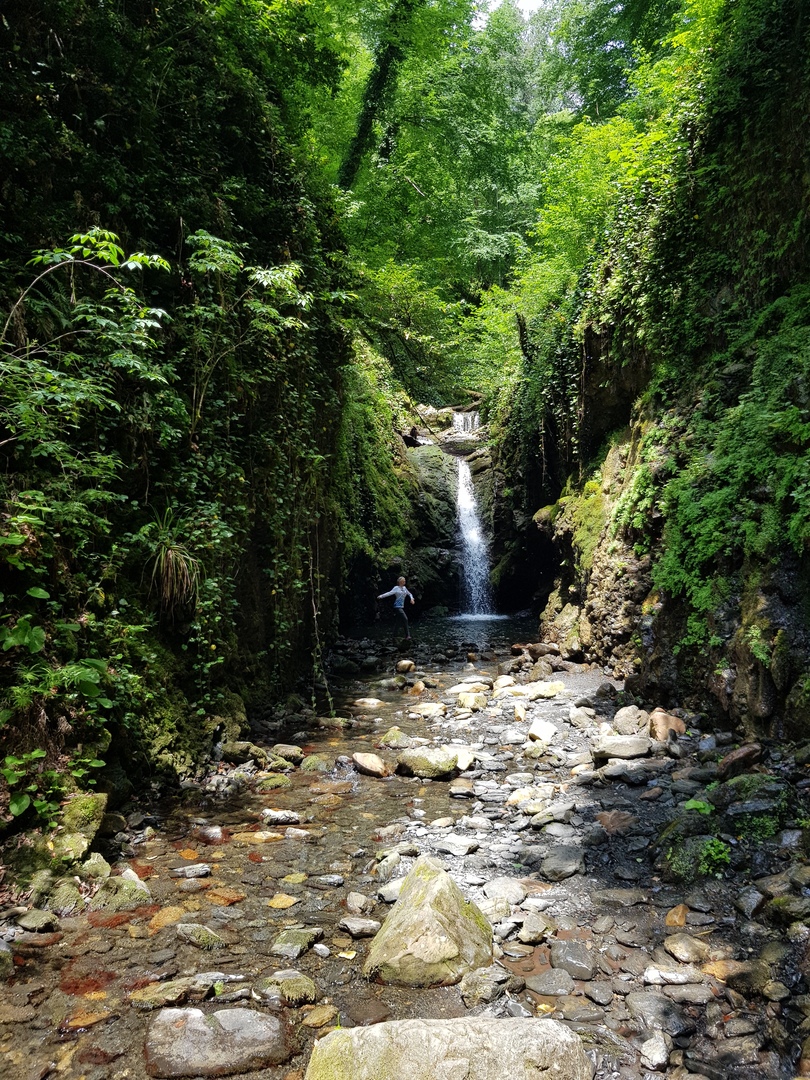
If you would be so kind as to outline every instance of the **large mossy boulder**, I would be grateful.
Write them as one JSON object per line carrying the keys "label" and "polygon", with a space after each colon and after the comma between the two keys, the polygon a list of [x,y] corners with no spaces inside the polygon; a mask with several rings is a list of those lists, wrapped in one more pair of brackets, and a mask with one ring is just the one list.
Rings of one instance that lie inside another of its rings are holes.
{"label": "large mossy boulder", "polygon": [[[364,974],[390,984],[422,987],[455,984],[469,971],[489,965],[492,961],[492,930],[489,922],[475,904],[468,902],[438,860],[424,856],[419,858],[405,880],[398,899],[372,943],[364,969]],[[396,1071],[380,1075],[398,1075]]]}
{"label": "large mossy boulder", "polygon": [[456,771],[458,763],[458,756],[455,751],[445,748],[433,748],[417,747],[402,751],[397,758],[397,771],[406,775],[427,779],[433,779],[446,778]]}
{"label": "large mossy boulder", "polygon": [[457,464],[454,459],[434,445],[422,445],[409,452],[409,459],[417,474],[419,489],[416,510],[420,526],[420,539],[423,544],[453,545],[455,536],[456,521]]}
{"label": "large mossy boulder", "polygon": [[592,1068],[578,1036],[562,1024],[549,1019],[464,1017],[451,1019],[390,1021],[371,1026],[334,1030],[315,1045],[304,1080],[380,1080],[398,1077],[435,1078],[463,1077],[467,1080],[534,1080],[541,1076],[546,1080],[591,1080]]}

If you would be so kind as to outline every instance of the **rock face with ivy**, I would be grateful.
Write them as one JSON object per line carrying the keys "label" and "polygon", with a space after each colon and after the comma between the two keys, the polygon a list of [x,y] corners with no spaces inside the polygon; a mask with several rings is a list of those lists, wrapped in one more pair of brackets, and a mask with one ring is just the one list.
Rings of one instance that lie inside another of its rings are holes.
{"label": "rock face with ivy", "polygon": [[633,481],[637,439],[619,443],[611,449],[594,479],[535,514],[534,524],[554,548],[561,571],[540,618],[544,640],[558,644],[563,659],[609,666],[618,678],[635,674],[643,652],[641,629],[646,610],[655,602],[651,594],[651,556],[634,550],[631,537],[621,526],[623,507]]}

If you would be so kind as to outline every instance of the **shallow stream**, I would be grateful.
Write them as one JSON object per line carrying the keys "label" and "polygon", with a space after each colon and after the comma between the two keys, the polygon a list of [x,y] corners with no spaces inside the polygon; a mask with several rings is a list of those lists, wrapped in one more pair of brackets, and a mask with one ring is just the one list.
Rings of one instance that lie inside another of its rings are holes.
{"label": "shallow stream", "polygon": [[[258,745],[296,744],[311,763],[321,754],[321,772],[290,764],[279,787],[262,793],[269,773],[250,764],[228,765],[160,804],[129,807],[127,829],[101,847],[116,873],[130,867],[149,889],[139,909],[112,913],[103,910],[58,916],[50,933],[17,933],[11,919],[3,925],[15,953],[16,975],[0,997],[0,1054],[9,1080],[41,1080],[50,1074],[72,1080],[142,1080],[153,1013],[137,996],[186,975],[218,972],[196,1002],[202,1010],[242,1006],[282,1012],[297,1049],[285,1064],[236,1075],[301,1080],[315,1039],[331,1029],[406,1017],[555,1016],[584,1037],[599,1079],[702,1075],[714,1079],[792,1076],[790,1033],[805,1017],[790,1001],[804,986],[797,971],[783,997],[748,997],[702,969],[706,962],[746,957],[782,937],[734,908],[738,888],[710,879],[691,887],[663,883],[656,874],[651,846],[677,804],[699,788],[696,738],[683,739],[684,758],[651,757],[646,782],[596,779],[586,771],[597,726],[616,711],[619,688],[594,671],[558,670],[556,696],[527,700],[524,720],[513,697],[488,695],[485,709],[462,710],[448,688],[474,675],[492,681],[512,658],[511,642],[529,637],[530,623],[476,619],[414,623],[413,672],[393,683],[402,652],[387,643],[384,624],[364,641],[344,642],[338,653],[362,674],[331,681],[336,710],[348,723],[304,713],[284,732],[267,720],[252,735]],[[493,921],[498,968],[514,976],[494,1000],[464,1000],[458,986],[403,989],[369,982],[361,973],[370,938],[341,929],[350,893],[367,898],[363,914],[382,922],[388,908],[378,893],[406,873],[418,854],[436,854],[469,900],[487,904],[505,877],[515,883],[513,898]],[[380,778],[358,772],[352,754],[375,752],[393,767],[398,751],[378,747],[381,737],[395,724],[411,739],[472,749],[474,765],[458,778],[432,781],[395,774]],[[317,998],[293,1008],[262,994],[262,979],[290,967],[313,980]],[[316,944],[291,961],[275,945],[284,928],[317,928]],[[182,939],[177,926],[203,923],[222,943],[209,953]],[[529,725],[545,719],[555,731],[544,751],[527,738]],[[544,825],[520,806],[526,788],[550,811]],[[587,727],[571,721],[579,705],[595,709]],[[539,914],[551,921],[542,936],[526,932]],[[442,705],[436,717],[419,716],[417,705]],[[290,811],[292,824],[283,824],[269,811]],[[202,863],[211,869],[202,876],[182,876]],[[671,951],[677,933],[683,955]]]}

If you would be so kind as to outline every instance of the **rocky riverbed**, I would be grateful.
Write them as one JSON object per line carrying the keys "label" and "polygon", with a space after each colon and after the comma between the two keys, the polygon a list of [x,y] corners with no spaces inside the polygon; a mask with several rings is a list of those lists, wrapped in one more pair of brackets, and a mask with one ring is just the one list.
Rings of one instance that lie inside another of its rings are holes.
{"label": "rocky riverbed", "polygon": [[[0,1051],[8,1077],[106,1080],[227,1075],[302,1080],[317,1042],[335,1028],[344,1032],[392,1020],[475,1021],[495,1039],[517,1019],[554,1019],[579,1036],[597,1080],[647,1077],[770,1080],[810,1074],[810,998],[807,988],[810,906],[806,751],[739,741],[734,732],[709,731],[708,721],[629,700],[617,684],[563,661],[547,645],[499,649],[483,638],[455,647],[416,645],[407,655],[373,641],[344,641],[333,657],[336,717],[308,711],[262,718],[249,742],[223,745],[214,771],[186,783],[178,798],[106,816],[89,857],[61,875],[45,871],[0,914]],[[437,863],[492,927],[485,958],[450,985],[392,985],[368,966],[370,950],[409,873],[423,855]],[[426,1040],[416,1022],[401,1029],[405,1058]]]}

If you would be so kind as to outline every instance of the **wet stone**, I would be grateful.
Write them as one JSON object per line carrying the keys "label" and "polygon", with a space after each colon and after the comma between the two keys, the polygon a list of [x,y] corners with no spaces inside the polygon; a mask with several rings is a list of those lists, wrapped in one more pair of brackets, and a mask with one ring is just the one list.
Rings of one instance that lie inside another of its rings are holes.
{"label": "wet stone", "polygon": [[226,943],[222,937],[202,924],[190,923],[176,923],[175,930],[178,937],[183,941],[200,949],[208,951],[217,950],[225,947]]}
{"label": "wet stone", "polygon": [[236,1008],[207,1014],[198,1009],[162,1009],[150,1025],[146,1039],[145,1054],[148,1074],[157,1078],[221,1076],[269,1067],[287,1060],[291,1053],[282,1021],[276,1016],[243,1008]]}
{"label": "wet stone", "polygon": [[663,1031],[675,1038],[694,1030],[694,1023],[675,1002],[662,993],[651,992],[636,992],[628,994],[625,1000],[631,1016],[642,1024],[646,1029]]}
{"label": "wet stone", "polygon": [[204,863],[197,863],[193,864],[188,864],[177,867],[170,870],[171,877],[189,879],[205,877],[211,875],[211,868],[210,864]]}
{"label": "wet stone", "polygon": [[323,931],[320,927],[305,929],[298,929],[292,928],[284,930],[276,937],[270,948],[270,954],[293,960],[297,959],[310,948],[317,941],[323,936]]}
{"label": "wet stone", "polygon": [[17,925],[24,930],[33,933],[43,933],[58,930],[59,926],[59,920],[53,912],[48,912],[36,909],[32,909],[17,918]]}
{"label": "wet stone", "polygon": [[466,974],[462,979],[459,987],[462,998],[467,1008],[473,1008],[478,1005],[491,1003],[501,997],[505,991],[510,979],[509,973],[499,966],[494,965],[486,968],[480,968]]}
{"label": "wet stone", "polygon": [[610,1004],[613,998],[613,989],[610,983],[602,981],[594,981],[588,983],[583,989],[586,996],[599,1005],[606,1006]]}
{"label": "wet stone", "polygon": [[681,985],[668,985],[663,988],[663,993],[671,1000],[680,1003],[704,1006],[715,999],[711,987],[707,984],[690,983]]}
{"label": "wet stone", "polygon": [[664,948],[676,959],[686,964],[699,963],[708,957],[710,951],[709,947],[705,942],[683,933],[668,936],[664,943]]}
{"label": "wet stone", "polygon": [[526,988],[537,994],[546,996],[553,996],[570,995],[574,989],[574,980],[570,974],[563,969],[551,969],[537,974],[531,974],[526,977]]}
{"label": "wet stone", "polygon": [[289,970],[276,972],[260,981],[256,986],[255,990],[269,1001],[278,999],[280,1003],[295,1008],[308,1004],[314,1004],[318,999],[319,995],[315,984],[310,978],[297,971]]}
{"label": "wet stone", "polygon": [[602,1009],[593,1003],[586,1000],[581,997],[571,996],[566,996],[558,999],[557,1004],[557,1010],[565,1021],[580,1023],[600,1023],[604,1018],[604,1013]]}
{"label": "wet stone", "polygon": [[366,1027],[384,1022],[392,1018],[392,1012],[384,1003],[375,999],[366,999],[354,1003],[346,1009],[344,1020],[349,1020],[348,1026]]}
{"label": "wet stone", "polygon": [[264,822],[273,826],[280,825],[296,825],[300,824],[300,816],[296,811],[266,808],[261,813],[261,817]]}
{"label": "wet stone", "polygon": [[593,952],[584,943],[575,941],[554,941],[551,946],[551,961],[553,968],[566,970],[574,979],[585,981],[591,980],[596,972],[596,958]]}
{"label": "wet stone", "polygon": [[559,844],[542,861],[540,869],[544,877],[551,881],[560,881],[582,872],[584,868],[584,856],[581,849],[566,845]]}

